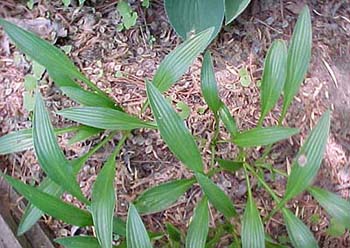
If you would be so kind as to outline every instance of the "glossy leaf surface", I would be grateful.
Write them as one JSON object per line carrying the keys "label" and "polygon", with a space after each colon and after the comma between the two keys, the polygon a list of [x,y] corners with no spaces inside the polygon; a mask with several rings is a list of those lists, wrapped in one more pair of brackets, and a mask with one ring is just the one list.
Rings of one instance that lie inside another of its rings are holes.
{"label": "glossy leaf surface", "polygon": [[250,0],[225,0],[225,25],[227,25],[233,21],[235,19],[246,9],[250,2]]}

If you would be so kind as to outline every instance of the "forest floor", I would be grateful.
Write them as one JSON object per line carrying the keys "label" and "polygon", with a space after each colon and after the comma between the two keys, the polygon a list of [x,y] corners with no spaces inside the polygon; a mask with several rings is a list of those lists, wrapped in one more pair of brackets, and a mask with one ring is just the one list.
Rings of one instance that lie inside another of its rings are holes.
{"label": "forest floor", "polygon": [[[270,0],[266,1],[253,1],[247,10],[229,26],[224,27],[210,47],[215,63],[216,76],[220,89],[220,95],[234,116],[241,130],[256,126],[259,116],[259,82],[267,49],[273,40],[281,38],[289,41],[299,11],[306,3],[310,7],[313,27],[313,40],[312,61],[307,76],[286,117],[285,125],[300,128],[300,134],[274,146],[269,160],[275,167],[288,171],[292,160],[301,144],[322,113],[328,109],[332,110],[331,130],[322,167],[315,183],[348,199],[350,194],[350,1],[333,0],[329,1],[298,1]],[[164,57],[181,42],[168,23],[161,0],[153,0],[149,9],[144,9],[137,0],[132,5],[139,17],[136,25],[128,31],[116,32],[116,25],[121,21],[116,12],[116,1],[99,1],[95,4],[88,3],[81,8],[74,6],[65,8],[60,1],[41,1],[30,11],[25,4],[11,1],[0,1],[0,17],[6,18],[37,33],[59,47],[70,46],[69,56],[88,77],[111,96],[130,113],[138,114],[146,97],[144,79],[152,79],[157,67]],[[135,131],[127,142],[118,161],[116,180],[118,203],[116,214],[125,218],[128,203],[137,197],[145,189],[162,182],[192,176],[169,151],[156,131],[150,130]],[[30,114],[23,108],[24,77],[30,70],[31,65],[0,31],[0,135],[16,130],[31,127]],[[190,115],[186,121],[193,134],[198,138],[201,151],[207,162],[210,158],[210,140],[212,136],[214,118],[203,101],[200,91],[200,77],[201,57],[198,57],[186,75],[167,94],[174,103],[183,102],[190,107]],[[349,231],[338,237],[328,236],[329,218],[309,194],[304,194],[289,204],[313,231],[321,247],[350,247]],[[142,217],[150,230],[157,231],[163,230],[165,222],[170,222],[185,231],[195,203],[201,195],[199,187],[192,187],[174,206],[165,211]],[[39,183],[43,175],[32,150],[21,153],[0,157],[0,168],[28,183]],[[214,177],[216,183],[230,196],[239,212],[244,212],[246,189],[243,173],[234,175],[222,172]],[[67,126],[70,122],[54,115],[55,111],[75,104],[63,95],[47,77],[49,83],[43,87],[46,102],[52,113],[54,127]],[[97,173],[113,146],[109,145],[94,155],[79,175],[80,186],[88,196]],[[73,135],[62,135],[59,140],[69,159],[81,155],[102,137],[96,137],[91,140],[68,146],[67,141]],[[45,216],[42,221],[51,229],[55,236],[69,236],[79,232],[88,232],[92,230],[80,230]],[[264,217],[275,207],[268,194],[253,181],[254,196]],[[277,215],[265,226],[268,233],[274,237],[285,237],[286,231],[281,216]],[[221,144],[218,148],[218,156],[233,159],[238,152],[233,145]],[[238,70],[244,67],[249,71],[251,82],[248,86],[241,86]],[[281,196],[284,192],[285,180],[281,177],[268,181]],[[276,124],[281,107],[280,103],[265,120],[264,125]],[[221,218],[220,214],[212,210],[210,226],[214,226],[217,219]],[[251,150],[251,158],[256,158],[264,151],[261,147]],[[225,236],[217,247],[226,247],[229,240]],[[65,194],[64,199],[78,204],[71,196]],[[221,138],[228,138],[223,129],[220,133]]]}

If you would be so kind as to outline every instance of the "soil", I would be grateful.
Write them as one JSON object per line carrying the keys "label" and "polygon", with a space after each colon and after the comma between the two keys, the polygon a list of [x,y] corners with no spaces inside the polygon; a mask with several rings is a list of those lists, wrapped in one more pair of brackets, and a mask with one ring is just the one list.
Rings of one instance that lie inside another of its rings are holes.
{"label": "soil", "polygon": [[[254,0],[243,14],[229,26],[224,27],[210,47],[215,61],[216,76],[220,89],[220,95],[235,117],[241,131],[256,126],[259,115],[259,82],[267,49],[273,40],[279,38],[289,40],[299,11],[306,4],[310,7],[313,26],[313,41],[312,62],[306,78],[288,113],[284,124],[301,130],[300,134],[273,147],[271,161],[276,168],[287,170],[300,145],[325,110],[332,109],[331,131],[322,167],[315,183],[349,199],[350,187],[350,7],[349,1],[334,0],[330,1],[288,1],[280,0],[258,1]],[[138,115],[146,96],[143,78],[151,79],[163,58],[181,42],[168,23],[161,0],[152,0],[150,9],[144,9],[138,1],[129,1],[139,17],[135,27],[121,32],[115,31],[120,18],[116,12],[116,1],[87,1],[83,7],[73,6],[65,8],[60,1],[39,1],[31,11],[21,1],[0,1],[0,17],[6,18],[37,33],[59,47],[70,45],[72,49],[69,56],[88,77],[111,96],[129,113]],[[134,132],[124,147],[118,163],[115,183],[118,197],[117,216],[126,217],[127,203],[137,197],[144,189],[172,179],[190,177],[191,173],[182,166],[169,151],[156,131],[140,130]],[[0,30],[0,135],[31,126],[31,115],[23,108],[24,76],[30,72],[31,65]],[[174,103],[182,101],[191,109],[187,124],[197,139],[206,162],[210,159],[210,145],[214,118],[203,101],[199,85],[201,60],[199,56],[184,77],[166,93]],[[314,233],[321,247],[350,247],[349,231],[339,237],[331,237],[326,233],[330,219],[309,195],[305,194],[290,203],[290,207],[298,211],[299,215]],[[165,230],[162,223],[170,222],[185,231],[195,204],[201,195],[199,187],[194,186],[172,207],[165,211],[142,217],[149,229],[155,231]],[[1,170],[28,183],[37,184],[42,180],[43,175],[32,151],[0,157]],[[217,184],[230,196],[239,212],[244,211],[246,190],[243,174],[220,173],[214,177]],[[55,115],[55,111],[76,104],[64,97],[47,75],[42,89],[55,128],[73,124]],[[112,149],[112,143],[96,153],[82,169],[79,178],[83,192],[90,196],[91,187],[102,164]],[[67,146],[71,134],[58,137],[68,159],[82,154],[104,137],[97,137],[91,140]],[[68,236],[80,233],[92,233],[90,229],[78,229],[46,216],[41,221],[47,225],[56,236]],[[254,193],[263,217],[275,206],[268,194],[254,182]],[[286,231],[281,216],[277,215],[266,225],[267,232],[275,238],[286,236]],[[237,151],[233,145],[223,144],[218,147],[218,156],[234,159]],[[247,88],[240,84],[238,73],[239,68],[247,68],[253,81]],[[276,124],[281,108],[281,102],[267,117],[264,125]],[[283,194],[285,182],[282,178],[268,181],[279,194]],[[214,226],[222,216],[212,209],[210,227]],[[226,247],[229,243],[229,237],[223,237],[217,247]],[[262,153],[263,148],[256,148],[250,153],[254,159]],[[78,202],[68,194],[63,199],[79,206]],[[321,218],[315,224],[310,218],[318,214]],[[223,128],[219,136],[224,139],[228,137]],[[142,118],[150,119],[152,115],[148,110]]]}

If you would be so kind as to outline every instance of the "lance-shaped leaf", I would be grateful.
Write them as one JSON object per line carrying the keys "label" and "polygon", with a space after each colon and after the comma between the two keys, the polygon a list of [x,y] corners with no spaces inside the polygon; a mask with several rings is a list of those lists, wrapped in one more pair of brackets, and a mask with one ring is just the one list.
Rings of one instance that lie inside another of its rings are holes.
{"label": "lance-shaped leaf", "polygon": [[26,130],[15,131],[1,137],[0,138],[0,155],[2,155],[14,153],[19,152],[30,149],[33,145],[32,138],[32,129],[24,129]]}
{"label": "lance-shaped leaf", "polygon": [[250,2],[250,0],[225,0],[225,25],[227,25],[233,21],[235,19],[246,9]]}
{"label": "lance-shaped leaf", "polygon": [[235,137],[235,136],[238,132],[237,126],[235,121],[226,105],[224,104],[222,104],[219,110],[219,116],[222,121],[223,121],[225,127],[229,132],[231,136],[231,138]]}
{"label": "lance-shaped leaf", "polygon": [[311,194],[327,212],[330,216],[334,218],[337,222],[341,223],[345,227],[350,229],[350,202],[346,200],[335,194],[320,188],[314,187],[309,187],[308,190]]}
{"label": "lance-shaped leaf", "polygon": [[288,128],[275,126],[273,127],[269,127],[261,128],[263,127],[254,128],[244,132],[236,134],[236,135],[233,139],[234,143],[241,147],[250,147],[267,145],[289,138],[289,137],[298,133],[300,129],[292,128]]}
{"label": "lance-shaped leaf", "polygon": [[211,204],[219,211],[224,214],[226,218],[230,218],[236,215],[237,214],[232,202],[226,194],[215,184],[207,177],[204,175],[196,172],[196,176],[197,180],[208,199]]}
{"label": "lance-shaped leaf", "polygon": [[310,13],[309,9],[306,5],[301,12],[298,18],[288,50],[287,67],[287,76],[286,81],[284,87],[284,100],[283,105],[282,116],[285,116],[288,108],[294,97],[297,93],[301,84],[305,77],[309,64],[311,58],[312,36],[312,27]]}
{"label": "lance-shaped leaf", "polygon": [[73,137],[69,139],[68,144],[69,145],[71,145],[75,143],[84,141],[104,131],[104,130],[91,127],[87,126],[81,126],[77,131]]}
{"label": "lance-shaped leaf", "polygon": [[190,133],[183,121],[180,117],[172,107],[170,103],[166,100],[153,84],[147,82],[147,94],[153,114],[156,120],[158,128],[162,137],[170,149],[180,161],[184,163],[187,167],[195,171],[203,171],[202,159],[197,146],[193,137]]}
{"label": "lance-shaped leaf", "polygon": [[204,56],[201,73],[201,88],[203,96],[210,109],[215,113],[217,113],[217,112],[222,104],[222,103],[219,97],[218,89],[216,81],[215,76],[213,65],[212,58],[209,51],[207,51]]}
{"label": "lance-shaped leaf", "polygon": [[209,229],[209,214],[208,201],[206,197],[204,196],[202,200],[200,201],[195,209],[194,214],[191,219],[191,220],[186,238],[186,248],[204,248],[205,246],[206,241]]}
{"label": "lance-shaped leaf", "polygon": [[176,202],[178,198],[182,195],[192,186],[195,181],[194,179],[181,179],[158,185],[143,192],[136,200],[134,204],[136,208],[140,214],[146,214],[155,213],[166,209]]}
{"label": "lance-shaped leaf", "polygon": [[165,223],[168,236],[168,238],[173,244],[174,247],[176,245],[173,243],[176,243],[177,247],[180,247],[180,244],[182,240],[183,235],[181,231],[173,225],[170,223]]}
{"label": "lance-shaped leaf", "polygon": [[323,157],[324,152],[327,142],[330,125],[330,111],[326,111],[323,115],[318,122],[303,145],[300,149],[294,161],[292,166],[291,173],[288,178],[285,195],[284,196],[284,202],[294,197],[299,194],[307,188],[313,181],[317,174],[321,164]]}
{"label": "lance-shaped leaf", "polygon": [[169,54],[165,58],[160,65],[157,70],[153,80],[153,84],[162,92],[168,89],[175,83],[176,83],[189,67],[197,56],[206,48],[209,42],[211,36],[213,32],[213,28],[210,28],[189,39],[184,42]]}
{"label": "lance-shaped leaf", "polygon": [[83,90],[74,80],[75,79],[81,80],[85,83],[92,89],[101,97],[101,101],[108,100],[112,102],[99,88],[87,79],[84,75],[80,73],[74,65],[64,53],[64,52],[34,34],[23,29],[5,20],[0,18],[0,24],[4,29],[7,34],[20,50],[36,61],[47,69],[50,75],[61,75],[58,80],[61,81],[62,77],[65,77],[65,82],[55,82],[60,86],[66,86],[77,87]]}
{"label": "lance-shaped leaf", "polygon": [[165,0],[165,9],[170,23],[178,35],[182,37],[184,40],[190,37],[191,35],[196,34],[208,28],[213,27],[215,28],[211,35],[211,39],[214,39],[216,35],[217,35],[221,28],[224,17],[224,0],[219,0],[215,1],[209,0]]}
{"label": "lance-shaped leaf", "polygon": [[[22,217],[17,231],[17,235],[21,235],[23,234],[31,228],[41,217],[44,213],[44,212],[33,204],[29,203],[25,210],[25,211]],[[57,198],[61,196],[63,194],[64,190],[58,185],[54,182],[48,178],[45,178],[41,184],[39,185],[37,189],[42,192],[50,195]]]}
{"label": "lance-shaped leaf", "polygon": [[285,221],[289,237],[292,243],[293,247],[298,248],[314,248],[318,247],[317,242],[308,227],[297,217],[289,210],[285,208],[282,209],[283,215],[284,221]]}
{"label": "lance-shaped leaf", "polygon": [[[62,92],[66,94],[66,95],[80,104],[86,106],[104,107],[107,108],[122,110],[121,108],[117,106],[114,102],[107,98],[102,98],[98,95],[90,91],[88,91],[78,87],[74,87],[64,86],[65,87],[61,87]],[[59,79],[57,76],[54,80],[56,82],[57,80],[57,83]]]}
{"label": "lance-shaped leaf", "polygon": [[85,125],[101,129],[120,130],[131,130],[139,128],[155,128],[155,124],[145,122],[135,117],[121,111],[108,108],[96,107],[74,107],[72,108],[64,109],[56,113],[66,118]]}
{"label": "lance-shaped leaf", "polygon": [[68,237],[55,239],[54,241],[59,244],[66,248],[98,248],[102,247],[100,246],[98,241],[95,237],[87,236],[75,236],[71,237]]}
{"label": "lance-shaped leaf", "polygon": [[113,220],[113,233],[115,233],[121,236],[126,236],[126,222],[121,219],[117,217],[114,217]]}
{"label": "lance-shaped leaf", "polygon": [[96,235],[101,246],[105,248],[112,247],[113,220],[114,211],[116,199],[115,198],[114,182],[115,170],[115,153],[112,153],[98,175],[94,184],[92,192],[91,211],[96,232]]}
{"label": "lance-shaped leaf", "polygon": [[33,142],[37,158],[41,167],[50,178],[56,183],[75,196],[84,203],[89,203],[83,195],[73,173],[72,169],[69,163],[66,159],[57,142],[48,113],[41,98],[40,93],[36,93],[35,99],[36,97],[34,112],[33,135]]}
{"label": "lance-shaped leaf", "polygon": [[260,120],[261,122],[270,110],[274,107],[280,96],[285,82],[286,77],[287,59],[287,48],[283,40],[275,40],[268,51],[267,56],[265,60],[264,69],[261,84],[261,115]]}
{"label": "lance-shaped leaf", "polygon": [[244,167],[243,166],[244,162],[239,161],[227,160],[222,159],[218,158],[214,159],[218,162],[220,167],[227,171],[234,172],[239,170]]}
{"label": "lance-shaped leaf", "polygon": [[72,205],[68,204],[57,198],[41,191],[34,187],[25,184],[19,180],[14,179],[9,176],[5,175],[4,176],[6,180],[17,192],[21,194],[29,201],[34,205],[45,213],[56,218],[61,220],[69,224],[80,226],[87,226],[92,225],[92,219],[90,213],[86,211],[80,209]]}
{"label": "lance-shaped leaf", "polygon": [[246,206],[244,213],[242,226],[242,230],[241,234],[242,238],[242,248],[251,248],[255,247],[264,248],[265,246],[265,238],[264,227],[260,217],[260,215],[253,198],[250,191],[249,190],[248,197],[248,198]]}
{"label": "lance-shaped leaf", "polygon": [[[0,155],[10,154],[12,153],[21,152],[33,148],[33,137],[32,132],[34,131],[30,128],[31,129],[25,129],[17,131],[14,131],[1,137],[0,138]],[[72,132],[78,130],[78,131],[85,128],[87,128],[83,126],[74,126],[70,127],[67,127],[55,129],[54,130],[55,135],[66,134],[64,133]]]}
{"label": "lance-shaped leaf", "polygon": [[149,236],[148,235],[145,227],[136,209],[133,205],[134,204],[130,204],[128,213],[127,222],[126,236],[127,242],[127,247],[130,248],[152,248],[152,247]]}

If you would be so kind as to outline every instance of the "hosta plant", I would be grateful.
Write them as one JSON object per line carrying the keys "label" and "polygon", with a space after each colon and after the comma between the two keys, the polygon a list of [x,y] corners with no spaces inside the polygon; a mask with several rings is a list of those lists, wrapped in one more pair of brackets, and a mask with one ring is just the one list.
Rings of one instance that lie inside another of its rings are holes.
{"label": "hosta plant", "polygon": [[[18,235],[25,233],[44,214],[79,227],[94,226],[94,235],[57,238],[56,242],[66,247],[124,247],[135,248],[152,247],[156,241],[166,247],[215,247],[223,235],[231,241],[230,247],[283,247],[267,234],[264,225],[277,212],[281,213],[289,236],[290,244],[296,247],[318,247],[311,231],[289,207],[289,201],[306,191],[318,202],[334,221],[346,228],[350,228],[350,203],[335,194],[312,185],[322,161],[330,126],[330,112],[326,111],[320,118],[295,156],[290,173],[279,170],[268,164],[267,158],[273,144],[297,134],[299,129],[282,126],[285,115],[306,74],[311,54],[311,23],[309,10],[306,6],[300,14],[288,47],[283,40],[274,41],[267,53],[261,84],[261,115],[256,127],[248,130],[241,130],[236,126],[235,119],[219,95],[215,77],[212,58],[209,51],[204,53],[201,75],[201,89],[205,101],[212,112],[216,124],[211,144],[211,158],[209,163],[205,164],[196,140],[170,102],[162,94],[179,80],[197,56],[206,49],[216,28],[206,29],[188,39],[165,57],[151,81],[144,82],[148,98],[143,109],[150,107],[155,120],[150,122],[127,113],[77,69],[61,50],[36,36],[0,18],[0,24],[19,49],[46,68],[46,72],[65,95],[77,102],[80,106],[61,110],[56,114],[80,124],[62,128],[53,128],[38,84],[34,88],[34,103],[32,128],[11,133],[0,138],[0,154],[8,154],[34,148],[36,156],[45,176],[39,185],[28,185],[7,175],[1,174],[14,188],[29,201],[18,229]],[[148,189],[130,203],[126,220],[115,215],[116,200],[114,184],[116,164],[116,158],[132,131],[139,128],[157,130],[175,157],[192,173],[192,177],[176,179]],[[201,187],[201,196],[195,207],[186,232],[169,223],[164,223],[166,232],[158,233],[147,231],[140,216],[162,211],[172,206],[190,187]],[[105,162],[94,183],[91,195],[83,195],[75,176],[92,154],[114,138],[119,131],[122,135],[114,149]],[[236,200],[222,190],[212,179],[216,173],[231,173],[235,175],[239,170],[244,174],[247,187],[245,207],[237,207]],[[70,143],[84,140],[105,132],[105,138],[82,156],[72,160],[67,159],[58,144],[56,136],[68,132],[76,133]],[[263,216],[254,197],[256,186],[266,190],[275,204],[274,210]],[[239,148],[236,160],[225,160],[216,156],[218,142],[230,142]],[[283,92],[283,105],[278,126],[263,126],[264,118],[276,104]],[[287,179],[286,189],[282,197],[268,183],[264,174],[279,174]],[[61,200],[61,195],[66,191],[84,204],[82,209]],[[257,159],[249,158],[249,150],[258,146],[264,148],[264,153]],[[230,135],[230,140],[221,140],[219,133],[220,122]],[[210,212],[212,208],[223,214],[222,220],[210,220]],[[209,228],[209,222],[215,223],[217,228]],[[259,181],[258,186],[252,185],[252,179]]]}

